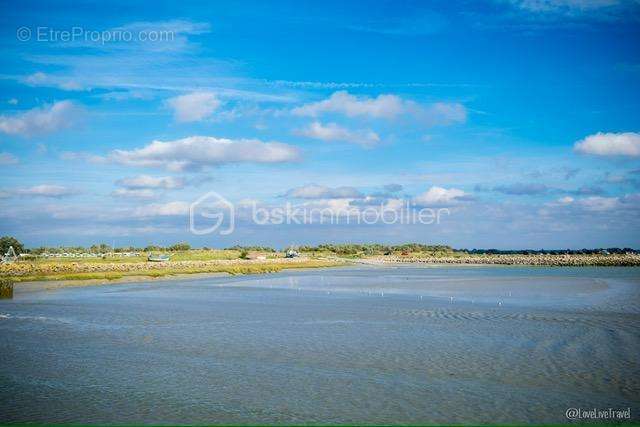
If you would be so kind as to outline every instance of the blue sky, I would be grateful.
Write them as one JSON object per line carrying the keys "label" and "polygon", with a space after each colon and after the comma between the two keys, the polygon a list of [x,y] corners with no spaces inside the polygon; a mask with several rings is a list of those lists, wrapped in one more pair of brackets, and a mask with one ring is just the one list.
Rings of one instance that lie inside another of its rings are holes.
{"label": "blue sky", "polygon": [[[14,235],[31,246],[106,242],[127,245],[163,244],[183,240],[199,246],[315,244],[325,242],[424,242],[466,247],[527,248],[640,247],[640,3],[634,0],[495,0],[483,2],[114,2],[104,5],[92,2],[1,2],[0,165],[4,173],[0,190],[0,234]],[[249,206],[274,208],[286,205],[327,209],[400,206],[404,201],[420,208],[449,209],[439,224],[299,224],[258,226],[250,220]],[[234,233],[195,235],[189,229],[189,205],[211,190],[235,204],[237,217]]]}

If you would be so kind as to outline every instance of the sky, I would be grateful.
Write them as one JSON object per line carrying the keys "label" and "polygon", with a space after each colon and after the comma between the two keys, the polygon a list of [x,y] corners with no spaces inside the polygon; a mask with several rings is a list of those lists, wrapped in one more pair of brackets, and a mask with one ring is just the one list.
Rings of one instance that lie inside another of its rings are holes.
{"label": "sky", "polygon": [[[529,248],[640,247],[640,3],[636,0],[490,0],[482,1],[380,1],[88,2],[0,2],[0,169],[0,235],[13,235],[28,246],[89,245],[100,242],[122,246],[188,242],[195,246],[269,245],[275,247],[307,244],[357,242],[448,244],[457,248]],[[403,211],[438,216],[436,221],[391,221],[385,215]],[[277,210],[295,213],[293,220],[278,221]]]}

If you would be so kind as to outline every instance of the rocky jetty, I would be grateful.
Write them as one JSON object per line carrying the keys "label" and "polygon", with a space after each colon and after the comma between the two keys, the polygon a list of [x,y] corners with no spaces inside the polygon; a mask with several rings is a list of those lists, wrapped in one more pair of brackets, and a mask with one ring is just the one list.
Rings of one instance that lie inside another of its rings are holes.
{"label": "rocky jetty", "polygon": [[504,265],[555,266],[640,266],[640,254],[610,254],[606,255],[548,254],[531,255],[517,254],[487,254],[483,255],[430,256],[409,255],[405,256],[379,256],[364,258],[361,262],[376,264],[401,263],[442,264],[481,264]]}

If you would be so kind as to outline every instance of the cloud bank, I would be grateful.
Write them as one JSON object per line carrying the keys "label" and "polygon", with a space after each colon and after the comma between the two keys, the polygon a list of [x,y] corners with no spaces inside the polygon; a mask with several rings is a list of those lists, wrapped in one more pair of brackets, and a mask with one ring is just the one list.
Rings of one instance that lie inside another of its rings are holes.
{"label": "cloud bank", "polygon": [[207,167],[233,163],[280,163],[297,161],[300,157],[299,148],[278,142],[263,142],[257,139],[241,139],[235,140],[203,136],[193,136],[172,141],[154,141],[145,147],[133,150],[113,150],[108,157],[112,161],[129,166],[162,168],[172,171],[197,170]]}
{"label": "cloud bank", "polygon": [[292,113],[299,116],[318,117],[325,113],[341,114],[351,118],[356,117],[361,117],[379,119],[394,119],[401,116],[407,116],[412,117],[427,125],[445,125],[465,122],[467,114],[465,107],[458,103],[436,103],[426,106],[422,105],[410,100],[405,100],[396,95],[388,94],[381,94],[374,98],[364,96],[360,98],[345,91],[337,91],[325,100],[307,104],[293,109]]}
{"label": "cloud bank", "polygon": [[371,147],[379,143],[380,139],[379,135],[371,130],[351,130],[340,126],[335,123],[328,123],[324,125],[318,121],[314,121],[305,128],[297,132],[304,136],[325,141],[343,141],[348,143],[360,145],[366,147]]}
{"label": "cloud bank", "polygon": [[425,192],[417,196],[413,200],[414,203],[421,206],[443,206],[456,204],[456,203],[470,199],[470,195],[462,190],[454,188],[447,189],[437,186],[433,186]]}
{"label": "cloud bank", "polygon": [[82,109],[71,101],[70,100],[60,101],[48,106],[34,108],[26,112],[17,114],[12,116],[0,115],[0,132],[12,135],[27,136],[39,135],[53,132],[70,127],[76,122],[82,113]]}
{"label": "cloud bank", "polygon": [[188,94],[168,99],[167,105],[174,110],[174,117],[177,122],[193,122],[200,121],[209,117],[220,107],[221,102],[214,93],[207,92],[193,92]]}
{"label": "cloud bank", "polygon": [[600,132],[589,136],[575,143],[574,150],[578,153],[599,156],[621,156],[636,157],[640,156],[640,133],[631,132],[621,133],[604,133]]}
{"label": "cloud bank", "polygon": [[355,198],[361,198],[365,196],[362,193],[353,187],[345,187],[347,186],[333,188],[325,186],[313,184],[293,188],[289,190],[285,193],[285,197],[305,199],[332,199]]}
{"label": "cloud bank", "polygon": [[134,177],[129,177],[118,180],[116,184],[123,187],[131,189],[176,189],[183,188],[185,184],[185,179],[168,176],[162,177],[157,177],[146,175],[142,175]]}

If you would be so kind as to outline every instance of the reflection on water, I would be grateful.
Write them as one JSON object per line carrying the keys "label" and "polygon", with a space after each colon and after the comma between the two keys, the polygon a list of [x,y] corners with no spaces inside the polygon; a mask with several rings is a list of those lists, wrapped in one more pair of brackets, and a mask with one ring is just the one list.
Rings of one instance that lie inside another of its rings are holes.
{"label": "reflection on water", "polygon": [[457,267],[453,268],[356,268],[283,273],[267,276],[251,276],[35,291],[17,287],[13,300],[0,301],[0,421],[172,423],[407,423],[564,422],[567,407],[629,408],[637,422],[640,409],[640,279],[639,268],[539,268]]}

